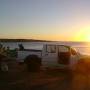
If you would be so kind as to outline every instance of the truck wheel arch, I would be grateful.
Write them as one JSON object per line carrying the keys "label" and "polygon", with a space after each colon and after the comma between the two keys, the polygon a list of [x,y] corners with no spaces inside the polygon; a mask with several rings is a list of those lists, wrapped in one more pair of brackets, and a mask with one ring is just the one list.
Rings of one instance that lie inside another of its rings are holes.
{"label": "truck wheel arch", "polygon": [[27,59],[29,61],[30,60],[34,60],[39,61],[39,59],[41,63],[41,57],[40,59],[37,55],[31,54],[33,55],[28,55],[24,60],[25,63],[27,63]]}
{"label": "truck wheel arch", "polygon": [[24,60],[25,65],[26,64],[29,71],[36,71],[40,70],[41,62],[41,58],[40,58],[36,55],[28,55]]}

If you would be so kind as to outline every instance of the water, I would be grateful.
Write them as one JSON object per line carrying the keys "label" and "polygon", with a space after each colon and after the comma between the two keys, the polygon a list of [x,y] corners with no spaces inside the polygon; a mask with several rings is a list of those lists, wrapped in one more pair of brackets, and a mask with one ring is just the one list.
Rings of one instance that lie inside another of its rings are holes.
{"label": "water", "polygon": [[87,42],[0,42],[4,45],[3,46],[7,47],[8,45],[11,49],[18,48],[18,44],[22,43],[25,48],[28,49],[37,49],[42,50],[44,44],[50,43],[61,44],[68,45],[73,47],[77,49],[80,53],[85,54],[86,54],[90,55],[90,41],[89,43]]}

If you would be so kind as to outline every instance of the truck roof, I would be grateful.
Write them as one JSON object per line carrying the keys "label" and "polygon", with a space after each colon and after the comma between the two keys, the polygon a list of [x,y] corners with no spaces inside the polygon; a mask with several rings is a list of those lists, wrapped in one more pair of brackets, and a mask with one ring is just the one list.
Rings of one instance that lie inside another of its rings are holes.
{"label": "truck roof", "polygon": [[56,44],[52,43],[50,44],[43,44],[46,45],[53,45],[60,46],[71,47],[71,46],[63,44]]}

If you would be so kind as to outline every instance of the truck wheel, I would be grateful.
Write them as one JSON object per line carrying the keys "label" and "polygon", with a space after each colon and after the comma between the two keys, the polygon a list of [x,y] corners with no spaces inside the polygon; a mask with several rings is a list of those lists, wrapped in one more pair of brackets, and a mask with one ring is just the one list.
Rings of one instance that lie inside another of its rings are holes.
{"label": "truck wheel", "polygon": [[24,61],[27,67],[28,71],[33,72],[40,71],[41,62],[41,58],[40,58],[36,55],[30,55],[26,57]]}

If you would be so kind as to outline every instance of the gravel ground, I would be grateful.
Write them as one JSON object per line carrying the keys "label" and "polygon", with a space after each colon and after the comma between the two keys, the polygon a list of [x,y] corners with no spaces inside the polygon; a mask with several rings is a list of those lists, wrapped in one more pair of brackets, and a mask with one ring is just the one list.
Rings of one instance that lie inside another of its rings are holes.
{"label": "gravel ground", "polygon": [[89,59],[86,59],[86,61],[84,60],[80,61],[77,65],[75,70],[72,74],[69,72],[58,70],[42,70],[39,72],[31,73],[33,72],[28,72],[26,69],[25,65],[20,65],[13,61],[8,63],[9,67],[9,71],[7,72],[0,72],[0,90],[90,90],[90,63]]}

